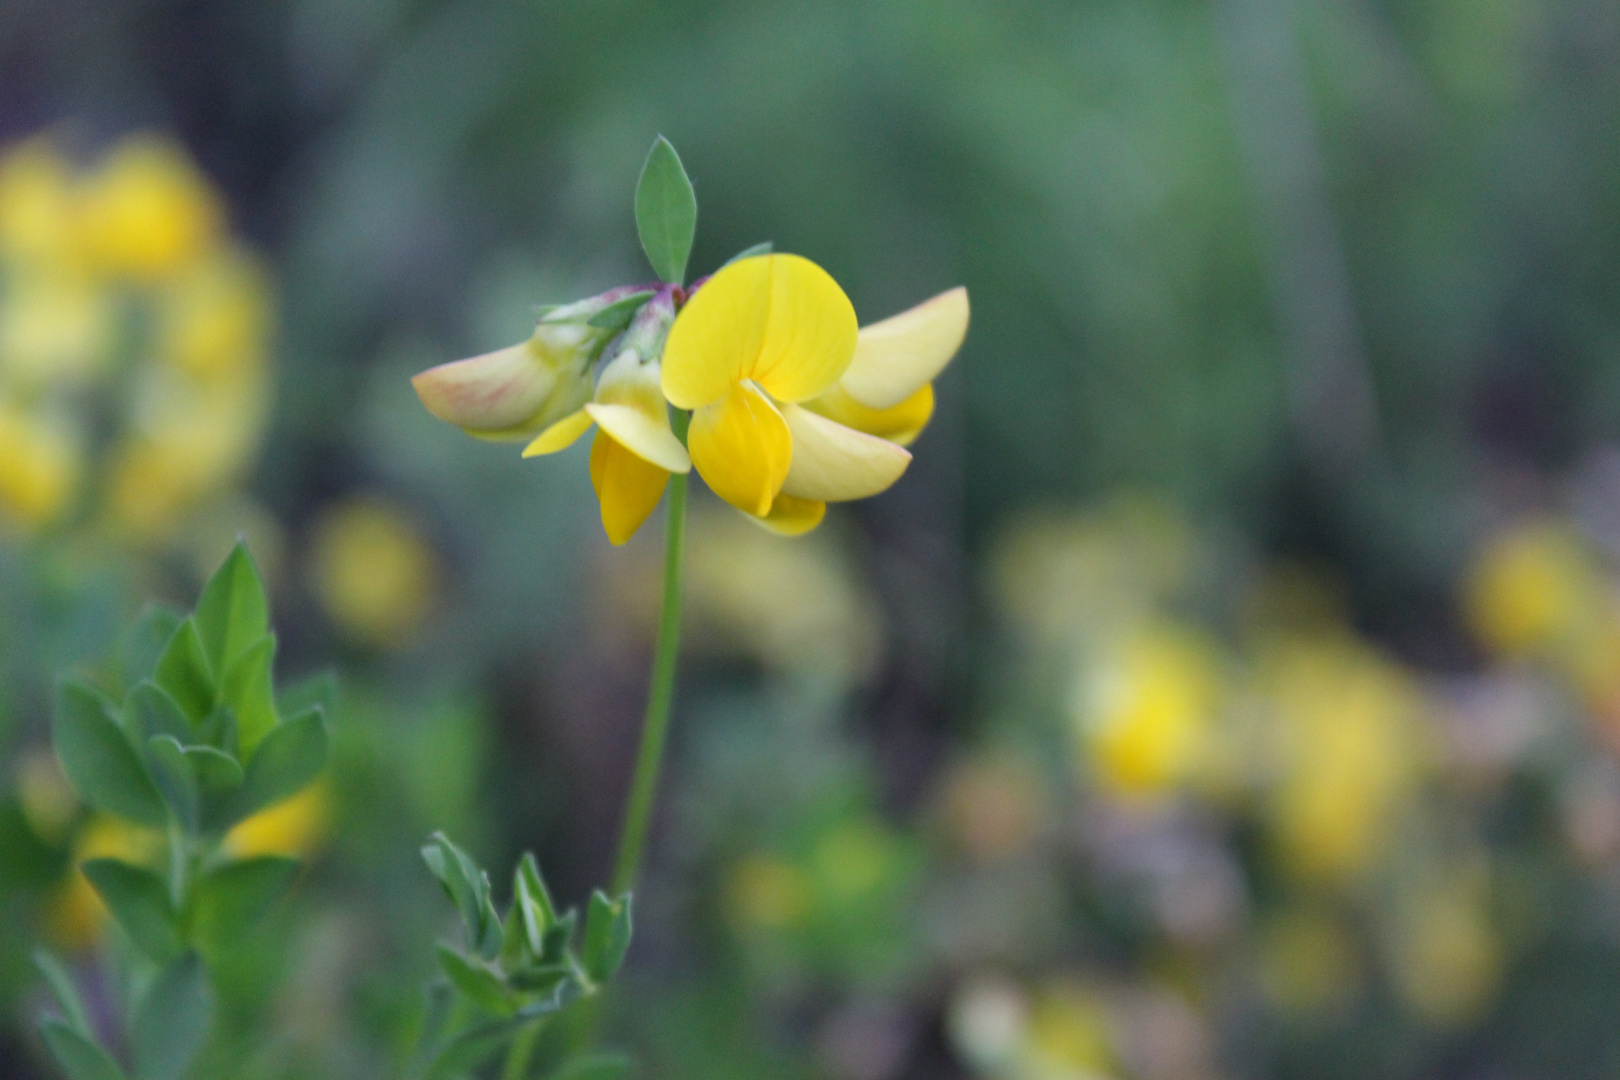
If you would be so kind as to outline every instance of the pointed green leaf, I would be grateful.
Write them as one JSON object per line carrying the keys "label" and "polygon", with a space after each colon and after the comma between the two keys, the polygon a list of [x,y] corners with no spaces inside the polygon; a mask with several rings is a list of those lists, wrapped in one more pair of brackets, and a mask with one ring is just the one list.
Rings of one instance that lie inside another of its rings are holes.
{"label": "pointed green leaf", "polygon": [[69,1080],[126,1080],[125,1075],[111,1056],[94,1041],[57,1020],[47,1020],[41,1024],[40,1030],[51,1052]]}
{"label": "pointed green leaf", "polygon": [[70,677],[58,683],[53,722],[53,742],[65,775],[81,797],[90,805],[111,814],[152,826],[166,826],[167,815],[161,795],[136,751],[115,718],[113,704],[90,685]]}
{"label": "pointed green leaf", "polygon": [[639,179],[635,195],[635,214],[640,241],[652,267],[662,280],[677,285],[682,284],[695,233],[697,206],[692,185],[673,146],[660,134],[651,147]]}
{"label": "pointed green leaf", "polygon": [[557,914],[552,900],[540,874],[536,858],[532,852],[526,852],[519,861],[514,876],[514,904],[530,952],[537,958],[542,955],[544,948],[544,935],[557,922]]}
{"label": "pointed green leaf", "polygon": [[280,693],[277,699],[277,713],[282,716],[293,716],[318,706],[326,717],[335,716],[339,686],[336,674],[331,671],[325,671],[302,679]]}
{"label": "pointed green leaf", "polygon": [[61,1019],[77,1033],[88,1037],[91,1031],[86,1010],[73,977],[55,956],[41,948],[35,950],[32,957],[33,964],[46,981],[61,1013]]}
{"label": "pointed green leaf", "polygon": [[203,966],[196,952],[188,952],[171,963],[149,987],[134,1014],[131,1033],[135,1080],[179,1080],[187,1073],[206,1040],[213,1007],[213,996]]}
{"label": "pointed green leaf", "polygon": [[159,605],[147,605],[135,622],[120,638],[117,650],[117,662],[123,684],[127,687],[151,678],[158,659],[185,616]]}
{"label": "pointed green leaf", "polygon": [[437,958],[441,968],[454,986],[467,998],[492,1015],[506,1017],[514,1013],[516,1004],[511,993],[500,978],[487,966],[467,958],[443,943],[437,946]]}
{"label": "pointed green leaf", "polygon": [[629,893],[611,901],[599,889],[591,897],[588,909],[584,936],[582,961],[588,975],[598,983],[605,982],[614,975],[622,964],[631,939],[631,899]]}
{"label": "pointed green leaf", "polygon": [[131,736],[143,743],[155,736],[168,734],[183,745],[196,737],[195,728],[182,709],[169,694],[150,680],[139,682],[125,697],[125,713]]}
{"label": "pointed green leaf", "polygon": [[181,707],[191,724],[197,724],[214,709],[216,685],[195,621],[188,619],[179,625],[157,661],[153,680]]}
{"label": "pointed green leaf", "polygon": [[160,964],[166,963],[179,954],[183,946],[177,919],[166,883],[151,871],[111,858],[97,858],[82,863],[81,869],[131,941],[147,956]]}
{"label": "pointed green leaf", "polygon": [[312,709],[277,726],[262,740],[246,766],[242,788],[231,804],[228,823],[233,823],[295,794],[314,780],[324,765],[328,742],[323,717],[318,709]]}
{"label": "pointed green leaf", "polygon": [[200,809],[200,797],[198,783],[179,741],[170,735],[158,735],[147,741],[147,759],[156,782],[177,821],[190,833],[195,833],[199,827]]}
{"label": "pointed green leaf", "polygon": [[558,918],[552,927],[545,933],[541,956],[543,963],[564,963],[568,961],[568,953],[578,921],[578,911],[571,908]]}
{"label": "pointed green leaf", "polygon": [[188,741],[188,745],[204,745],[214,747],[233,757],[239,754],[238,726],[235,711],[228,704],[220,704],[205,716],[196,726],[194,739]]}
{"label": "pointed green leaf", "polygon": [[616,333],[627,328],[635,315],[646,302],[656,294],[651,290],[633,293],[616,301],[590,316],[587,322],[590,326]]}
{"label": "pointed green leaf", "polygon": [[298,859],[278,856],[262,856],[230,862],[197,880],[193,896],[191,925],[193,936],[205,953],[211,957],[223,955],[241,942],[274,907],[284,899],[297,879],[300,864]]}
{"label": "pointed green leaf", "polygon": [[723,266],[727,266],[748,258],[773,253],[773,242],[767,241],[749,247],[730,258]]}
{"label": "pointed green leaf", "polygon": [[269,632],[268,608],[261,576],[245,543],[239,541],[205,587],[193,616],[212,672],[227,671],[239,656],[253,646]]}
{"label": "pointed green leaf", "polygon": [[235,713],[240,753],[244,756],[251,756],[255,747],[276,725],[277,719],[273,689],[272,672],[276,641],[274,637],[267,634],[245,649],[231,664],[220,681],[219,697],[223,704],[231,708]]}
{"label": "pointed green leaf", "polygon": [[531,1022],[528,1017],[493,1021],[465,1033],[452,1040],[439,1052],[423,1075],[422,1080],[450,1080],[467,1074],[489,1059],[527,1024]]}
{"label": "pointed green leaf", "polygon": [[476,862],[441,832],[435,832],[421,852],[424,860],[445,889],[461,917],[466,931],[468,947],[484,959],[492,959],[499,954],[504,938],[504,930],[493,905],[488,876]]}

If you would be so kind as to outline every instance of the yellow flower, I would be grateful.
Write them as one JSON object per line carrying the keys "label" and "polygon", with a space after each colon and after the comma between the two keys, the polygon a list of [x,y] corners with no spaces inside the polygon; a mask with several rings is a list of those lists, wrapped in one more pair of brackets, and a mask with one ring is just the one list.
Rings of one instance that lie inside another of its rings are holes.
{"label": "yellow flower", "polygon": [[958,286],[898,315],[860,329],[853,358],[837,385],[805,403],[805,407],[846,426],[909,447],[930,420],[935,403],[932,382],[961,347],[968,326],[969,306],[966,289]]}
{"label": "yellow flower", "polygon": [[112,273],[149,283],[180,271],[213,243],[223,224],[223,210],[215,193],[181,148],[167,139],[138,133],[118,143],[86,185],[83,207],[84,240],[93,259]]}
{"label": "yellow flower", "polygon": [[234,827],[225,837],[225,844],[235,856],[244,858],[262,855],[308,855],[323,839],[331,818],[330,799],[325,783],[316,783],[294,796],[251,817]]}
{"label": "yellow flower", "polygon": [[114,857],[140,864],[149,862],[161,850],[163,839],[158,832],[117,819],[98,815],[90,819],[75,841],[69,864],[72,868],[48,902],[45,913],[45,930],[61,946],[74,950],[88,949],[98,941],[109,914],[99,896],[78,868],[87,860],[100,857]]}
{"label": "yellow flower", "polygon": [[1535,521],[1508,530],[1490,539],[1469,574],[1464,601],[1471,628],[1492,651],[1511,657],[1554,651],[1568,644],[1587,624],[1604,589],[1595,559],[1572,528],[1557,522]]}
{"label": "yellow flower", "polygon": [[115,303],[112,293],[92,278],[76,271],[52,269],[44,272],[13,275],[8,281],[6,301],[0,308],[0,374],[25,391],[85,381],[104,368],[114,350],[117,333]]}
{"label": "yellow flower", "polygon": [[692,466],[687,450],[671,429],[668,410],[660,391],[659,362],[644,362],[636,348],[624,348],[602,370],[592,401],[544,430],[523,452],[524,457],[555,453],[573,444],[594,423],[600,427],[593,443],[590,460],[590,476],[599,499],[604,527],[613,545],[623,544],[639,529],[660,501],[670,473],[688,473]]}
{"label": "yellow flower", "polygon": [[812,262],[794,255],[764,255],[741,260],[724,267],[694,294],[671,328],[663,356],[662,383],[665,396],[678,408],[693,410],[688,442],[693,465],[719,497],[777,531],[797,535],[819,524],[827,503],[874,496],[894,483],[909,465],[910,454],[896,444],[849,427],[803,405],[838,387],[855,355],[858,329],[852,304],[830,276]]}
{"label": "yellow flower", "polygon": [[10,524],[31,532],[59,519],[71,506],[80,484],[83,467],[81,444],[68,427],[41,414],[29,414],[0,400],[0,525]]}
{"label": "yellow flower", "polygon": [[321,605],[345,633],[364,642],[389,647],[404,645],[420,630],[430,612],[436,590],[437,566],[432,550],[405,517],[386,503],[351,500],[326,512],[315,527],[311,555],[311,585]]}
{"label": "yellow flower", "polygon": [[269,343],[272,319],[270,287],[264,270],[242,250],[220,250],[174,281],[160,296],[157,347],[160,358],[190,376],[202,380],[228,376],[247,367],[259,367]]}
{"label": "yellow flower", "polygon": [[0,161],[0,253],[12,260],[68,262],[77,254],[77,203],[71,167],[49,139],[31,139],[7,151]]}

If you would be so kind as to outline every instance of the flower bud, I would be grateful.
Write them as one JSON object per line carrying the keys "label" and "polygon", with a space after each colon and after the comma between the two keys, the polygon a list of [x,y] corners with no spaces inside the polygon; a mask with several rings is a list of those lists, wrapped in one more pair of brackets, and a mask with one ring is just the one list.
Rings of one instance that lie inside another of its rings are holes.
{"label": "flower bud", "polygon": [[580,407],[591,395],[590,365],[608,333],[581,321],[553,321],[549,318],[539,324],[530,340],[507,348],[439,366],[415,376],[412,384],[429,412],[479,438],[507,441],[527,439]]}

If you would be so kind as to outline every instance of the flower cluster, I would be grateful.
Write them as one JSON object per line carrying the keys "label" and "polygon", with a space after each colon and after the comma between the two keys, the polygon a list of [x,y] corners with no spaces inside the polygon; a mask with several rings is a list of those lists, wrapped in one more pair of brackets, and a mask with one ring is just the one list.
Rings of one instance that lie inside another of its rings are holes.
{"label": "flower cluster", "polygon": [[0,154],[0,528],[26,534],[78,522],[101,526],[130,543],[167,541],[190,516],[237,484],[259,444],[266,410],[271,303],[266,273],[228,232],[219,196],[181,149],[166,139],[139,133],[121,141],[92,163],[81,166],[51,137],[34,138]]}
{"label": "flower cluster", "polygon": [[747,252],[698,283],[622,287],[545,313],[527,343],[433,368],[413,380],[419,396],[433,414],[481,438],[526,440],[525,457],[563,451],[595,425],[589,468],[607,534],[614,545],[626,542],[657,507],[671,475],[696,471],[721,498],[773,532],[799,536],[821,523],[827,503],[869,498],[894,484],[910,463],[909,445],[927,424],[933,409],[932,382],[956,353],[966,333],[969,311],[966,289],[956,288],[893,318],[859,329],[851,300],[825,270],[799,255]]}

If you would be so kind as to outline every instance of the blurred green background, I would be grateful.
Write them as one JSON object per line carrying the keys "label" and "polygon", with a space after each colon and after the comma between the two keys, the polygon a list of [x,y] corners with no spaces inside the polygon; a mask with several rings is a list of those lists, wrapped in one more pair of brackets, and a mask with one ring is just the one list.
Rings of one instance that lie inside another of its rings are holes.
{"label": "blurred green background", "polygon": [[51,672],[98,655],[145,598],[186,600],[240,530],[267,566],[288,676],[335,665],[346,687],[334,765],[320,792],[238,842],[313,856],[297,898],[229,976],[231,1024],[203,1068],[234,1077],[386,1077],[397,1064],[447,912],[416,859],[420,839],[442,827],[497,867],[532,846],[562,897],[576,902],[606,876],[644,690],[656,599],[657,539],[608,548],[579,451],[538,462],[460,436],[419,407],[409,374],[526,337],[536,308],[647,278],[630,214],[636,171],[656,132],[678,147],[699,194],[698,273],[765,239],[827,267],[869,323],[965,283],[974,320],[907,477],[800,542],[772,539],[699,496],[675,750],[615,1032],[649,1076],[834,1078],[1603,1077],[1620,1065],[1620,8],[1600,0],[1169,0],[640,3],[477,0],[9,0],[0,14],[0,471],[0,1000],[0,1076],[47,1076],[27,1022],[40,1001],[23,957],[38,939],[70,951],[93,987],[105,932],[71,860],[132,845],[78,808],[49,761],[46,707]]}

